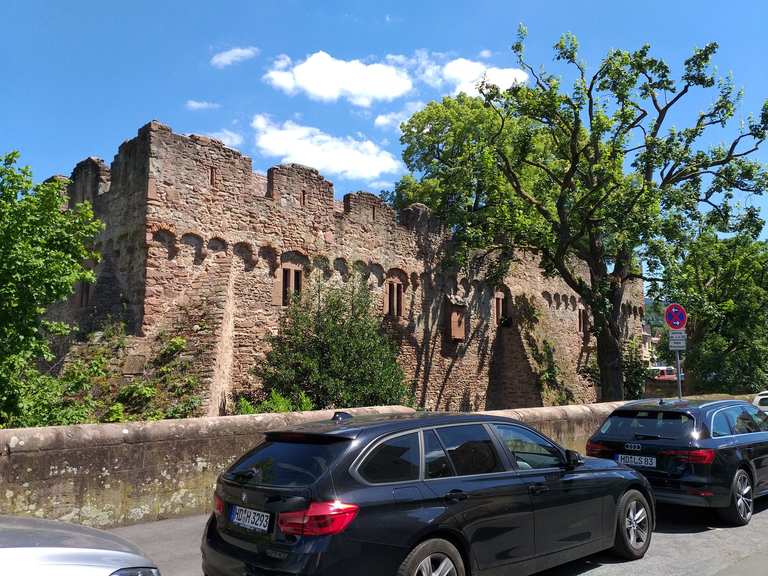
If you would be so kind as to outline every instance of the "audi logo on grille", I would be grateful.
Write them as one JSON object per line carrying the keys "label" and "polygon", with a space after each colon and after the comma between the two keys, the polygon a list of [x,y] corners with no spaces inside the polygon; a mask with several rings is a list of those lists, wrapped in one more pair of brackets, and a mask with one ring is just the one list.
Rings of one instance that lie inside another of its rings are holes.
{"label": "audi logo on grille", "polygon": [[625,449],[635,451],[640,451],[641,449],[641,445],[636,443],[627,443],[624,445]]}

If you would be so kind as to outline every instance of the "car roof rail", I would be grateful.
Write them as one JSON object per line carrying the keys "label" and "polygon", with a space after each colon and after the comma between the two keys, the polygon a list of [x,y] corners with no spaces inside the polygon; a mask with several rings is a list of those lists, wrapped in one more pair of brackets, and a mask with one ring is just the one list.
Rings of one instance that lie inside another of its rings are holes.
{"label": "car roof rail", "polygon": [[333,416],[331,420],[338,423],[341,423],[352,419],[354,417],[350,413],[343,411],[336,411]]}

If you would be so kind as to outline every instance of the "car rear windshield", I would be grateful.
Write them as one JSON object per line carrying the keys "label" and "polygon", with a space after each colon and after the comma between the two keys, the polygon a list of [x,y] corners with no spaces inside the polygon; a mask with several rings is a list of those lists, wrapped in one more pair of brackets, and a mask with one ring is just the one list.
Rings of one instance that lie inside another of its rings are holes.
{"label": "car rear windshield", "polygon": [[228,471],[228,476],[243,483],[282,487],[295,487],[311,485],[334,463],[347,446],[348,439],[321,435],[269,435],[265,441],[234,464]]}
{"label": "car rear windshield", "polygon": [[689,436],[694,428],[694,419],[689,415],[681,412],[648,410],[620,410],[613,413],[604,423],[600,430],[602,434],[624,438],[669,439],[679,439]]}

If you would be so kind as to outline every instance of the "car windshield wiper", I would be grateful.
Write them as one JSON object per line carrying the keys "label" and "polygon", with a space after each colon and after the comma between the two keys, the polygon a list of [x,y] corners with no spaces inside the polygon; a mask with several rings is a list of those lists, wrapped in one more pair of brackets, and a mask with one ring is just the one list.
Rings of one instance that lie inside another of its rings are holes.
{"label": "car windshield wiper", "polygon": [[636,433],[634,436],[635,439],[660,439],[673,440],[676,438],[654,434],[648,434]]}
{"label": "car windshield wiper", "polygon": [[230,475],[235,479],[238,480],[248,480],[252,478],[255,474],[254,469],[249,469],[245,470],[242,470],[234,472]]}

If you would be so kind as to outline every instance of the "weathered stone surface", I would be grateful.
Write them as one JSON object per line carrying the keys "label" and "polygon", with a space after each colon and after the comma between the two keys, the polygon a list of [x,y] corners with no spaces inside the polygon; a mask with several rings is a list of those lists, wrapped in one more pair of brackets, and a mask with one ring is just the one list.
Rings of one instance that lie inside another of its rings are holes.
{"label": "weathered stone surface", "polygon": [[[250,158],[210,138],[181,136],[155,121],[140,129],[137,137],[122,144],[110,168],[93,157],[78,164],[72,175],[72,202],[89,199],[106,226],[97,246],[104,255],[96,267],[97,285],[79,289],[69,302],[50,311],[54,317],[80,324],[84,331],[108,316],[125,319],[134,338],[129,342],[132,354],[146,354],[147,343],[158,333],[183,333],[196,351],[193,368],[205,385],[207,414],[220,414],[236,392],[260,387],[251,369],[266,351],[265,335],[275,332],[282,309],[280,299],[281,265],[302,268],[306,285],[316,277],[343,283],[354,269],[363,272],[373,289],[379,311],[384,314],[387,280],[398,279],[403,285],[403,318],[392,323],[401,342],[400,360],[420,405],[432,409],[486,409],[537,406],[554,402],[540,381],[542,350],[550,346],[562,380],[577,402],[595,402],[600,396],[578,373],[594,356],[594,340],[579,331],[579,317],[583,307],[574,293],[558,278],[544,278],[533,255],[522,253],[501,286],[490,286],[479,272],[471,276],[443,268],[444,258],[452,249],[448,232],[425,206],[417,204],[397,213],[371,193],[346,194],[341,204],[334,201],[333,186],[314,169],[294,164],[271,167],[266,176],[253,173]],[[643,296],[640,282],[629,286],[622,311],[627,337],[640,333]],[[452,338],[448,331],[451,309],[461,304],[466,330],[463,340]],[[493,300],[500,290],[508,297],[507,322],[497,326]]]}
{"label": "weathered stone surface", "polygon": [[[0,430],[0,514],[19,514],[64,520],[104,527],[203,512],[209,509],[213,486],[219,473],[234,460],[259,442],[266,431],[306,422],[331,419],[333,410],[287,414],[268,414],[113,424],[94,424],[40,428]],[[353,415],[412,413],[413,409],[395,406],[349,409]]]}

